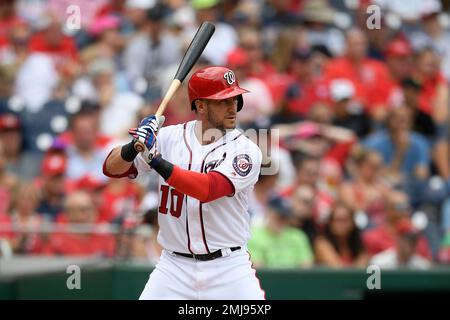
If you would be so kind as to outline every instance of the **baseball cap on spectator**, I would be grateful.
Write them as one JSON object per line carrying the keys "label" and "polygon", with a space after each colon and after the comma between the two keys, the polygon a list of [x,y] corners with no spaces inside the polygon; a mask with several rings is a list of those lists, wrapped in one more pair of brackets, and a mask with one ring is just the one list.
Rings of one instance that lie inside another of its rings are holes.
{"label": "baseball cap on spectator", "polygon": [[119,17],[112,15],[102,15],[94,20],[91,25],[89,29],[90,34],[94,36],[97,36],[108,30],[120,28],[121,21]]}
{"label": "baseball cap on spectator", "polygon": [[63,155],[65,154],[57,153],[52,153],[45,156],[42,163],[42,171],[43,175],[48,176],[55,176],[64,174],[66,170],[67,165],[67,161],[65,156]]}
{"label": "baseball cap on spectator", "polygon": [[227,65],[231,68],[239,67],[247,65],[249,61],[249,58],[247,53],[244,49],[240,48],[236,48],[236,49],[229,53],[227,57]]}
{"label": "baseball cap on spectator", "polygon": [[0,115],[0,131],[12,130],[16,130],[21,128],[21,124],[19,118],[14,114],[10,113],[7,113]]}
{"label": "baseball cap on spectator", "polygon": [[216,6],[219,2],[219,0],[192,0],[191,2],[191,6],[196,10],[208,9]]}
{"label": "baseball cap on spectator", "polygon": [[385,54],[388,57],[403,57],[410,56],[412,52],[411,46],[410,46],[408,42],[400,39],[396,39],[394,40],[389,42],[386,49]]}
{"label": "baseball cap on spectator", "polygon": [[353,97],[355,93],[355,89],[353,84],[350,80],[342,78],[340,79],[336,79],[330,82],[330,95],[332,100],[336,102],[351,98]]}
{"label": "baseball cap on spectator", "polygon": [[155,6],[156,2],[155,0],[127,0],[126,3],[126,7],[130,8],[143,9],[149,9]]}
{"label": "baseball cap on spectator", "polygon": [[326,24],[334,22],[335,10],[330,6],[326,0],[307,0],[303,6],[303,10],[302,14],[305,21],[309,22],[313,22]]}
{"label": "baseball cap on spectator", "polygon": [[279,195],[272,195],[269,199],[268,203],[268,207],[271,209],[280,216],[285,218],[289,218],[292,217],[293,213],[292,205],[288,199],[283,197]]}
{"label": "baseball cap on spectator", "polygon": [[413,224],[409,218],[405,218],[398,221],[395,225],[395,229],[397,233],[400,237],[402,237],[410,239],[414,241],[417,240],[420,234],[419,229],[415,228]]}
{"label": "baseball cap on spectator", "polygon": [[86,174],[76,182],[76,187],[78,190],[95,191],[101,189],[106,185],[104,182],[89,174]]}
{"label": "baseball cap on spectator", "polygon": [[436,17],[442,10],[442,5],[440,1],[434,0],[430,0],[428,1],[423,1],[423,4],[421,10],[421,20],[425,20]]}

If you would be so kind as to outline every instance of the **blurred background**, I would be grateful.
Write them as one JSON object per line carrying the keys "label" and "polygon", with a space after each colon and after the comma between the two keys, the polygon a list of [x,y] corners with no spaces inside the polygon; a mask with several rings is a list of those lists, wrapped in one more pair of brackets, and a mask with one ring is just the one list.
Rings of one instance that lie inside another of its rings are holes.
{"label": "blurred background", "polygon": [[[426,0],[75,0],[1,0],[0,5],[0,298],[33,298],[42,295],[42,288],[59,281],[22,277],[31,274],[49,274],[52,269],[65,284],[65,268],[71,263],[92,266],[90,277],[114,275],[118,284],[102,278],[90,297],[137,298],[153,265],[157,262],[161,249],[156,242],[158,207],[157,175],[141,179],[107,179],[102,173],[103,162],[111,148],[128,141],[127,131],[146,115],[154,113],[200,23],[207,20],[216,24],[216,31],[195,68],[218,64],[234,69],[241,86],[252,92],[244,96],[245,104],[239,115],[241,129],[277,129],[280,150],[264,160],[280,163],[277,175],[261,175],[248,202],[253,234],[248,247],[269,298],[304,298],[313,297],[362,298],[368,265],[375,264],[386,270],[393,288],[450,288],[450,157],[449,145],[450,1]],[[166,126],[192,120],[185,83],[167,107]],[[259,146],[269,155],[271,143]],[[328,296],[316,287],[319,283],[330,292]],[[124,289],[113,295],[111,287]]]}

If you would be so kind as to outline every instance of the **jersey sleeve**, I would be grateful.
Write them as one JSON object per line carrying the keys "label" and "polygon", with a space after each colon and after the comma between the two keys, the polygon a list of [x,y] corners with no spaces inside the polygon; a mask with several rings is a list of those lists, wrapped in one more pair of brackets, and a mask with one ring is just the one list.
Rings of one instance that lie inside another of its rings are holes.
{"label": "jersey sleeve", "polygon": [[259,148],[255,145],[245,144],[244,146],[235,150],[226,156],[225,160],[217,167],[213,171],[219,172],[227,178],[232,184],[236,193],[252,186],[257,182],[260,171],[262,159],[262,154]]}

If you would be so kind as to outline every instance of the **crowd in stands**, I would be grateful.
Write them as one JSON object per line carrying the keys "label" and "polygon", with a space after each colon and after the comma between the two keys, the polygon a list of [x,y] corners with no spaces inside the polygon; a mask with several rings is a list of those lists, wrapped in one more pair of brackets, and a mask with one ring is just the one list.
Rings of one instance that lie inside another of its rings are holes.
{"label": "crowd in stands", "polygon": [[[207,20],[215,23],[216,31],[196,66],[223,65],[234,70],[240,86],[249,90],[238,118],[240,129],[271,129],[270,137],[278,139],[271,145],[260,145],[264,155],[276,144],[277,150],[267,160],[279,167],[275,174],[261,174],[249,201],[252,236],[247,246],[256,267],[310,268],[314,266],[359,267],[376,264],[384,268],[412,268],[421,269],[450,264],[450,150],[449,133],[450,27],[449,2],[435,0],[113,0],[1,0],[0,5],[0,257],[19,254],[52,256],[75,255],[123,259],[142,258],[156,264],[161,250],[156,241],[158,206],[157,174],[141,179],[108,179],[102,172],[103,163],[111,147],[129,142],[128,129],[135,126],[143,116],[154,113],[171,81],[181,59],[200,23]],[[190,107],[185,83],[168,105],[165,126],[195,119]]]}

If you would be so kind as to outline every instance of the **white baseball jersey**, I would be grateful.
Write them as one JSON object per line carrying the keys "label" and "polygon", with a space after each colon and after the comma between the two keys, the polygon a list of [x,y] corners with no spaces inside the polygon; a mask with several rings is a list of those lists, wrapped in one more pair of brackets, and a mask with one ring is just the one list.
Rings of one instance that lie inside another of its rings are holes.
{"label": "white baseball jersey", "polygon": [[[221,249],[239,246],[245,246],[250,236],[250,218],[248,212],[248,196],[257,180],[260,172],[262,157],[259,147],[250,140],[240,131],[236,129],[229,131],[222,137],[213,143],[206,145],[201,145],[194,132],[196,121],[191,121],[184,124],[164,127],[159,131],[157,139],[157,147],[163,158],[175,165],[185,169],[205,173],[212,171],[218,172],[225,176],[233,184],[235,191],[234,195],[223,197],[207,203],[203,203],[192,197],[183,194],[170,186],[160,177],[159,189],[160,195],[158,220],[160,228],[158,239],[159,244],[168,251],[199,254],[209,253]],[[146,162],[139,156],[133,161],[139,175],[152,170]]]}

